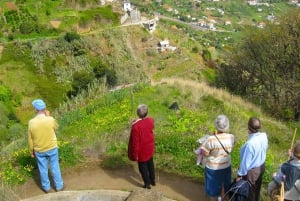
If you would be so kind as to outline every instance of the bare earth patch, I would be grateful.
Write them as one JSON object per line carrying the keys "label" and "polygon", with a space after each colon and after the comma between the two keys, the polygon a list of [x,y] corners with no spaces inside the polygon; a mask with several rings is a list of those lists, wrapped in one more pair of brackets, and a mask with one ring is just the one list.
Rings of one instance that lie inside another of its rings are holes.
{"label": "bare earth patch", "polygon": [[54,28],[59,28],[59,27],[61,23],[61,21],[57,20],[53,20],[51,21],[50,22],[51,26]]}
{"label": "bare earth patch", "polygon": [[6,2],[6,5],[9,10],[17,10],[17,7],[14,2]]}
{"label": "bare earth patch", "polygon": [[91,28],[89,26],[85,27],[82,27],[78,25],[77,24],[76,31],[77,29],[77,33],[87,33],[91,31]]}
{"label": "bare earth patch", "polygon": [[[87,163],[79,167],[76,167],[62,170],[66,191],[79,190],[95,190],[99,189],[110,190],[117,190],[132,191],[138,188],[142,188],[142,181],[136,163],[132,163],[133,166],[114,169],[107,169],[102,167],[100,162],[94,162],[90,163]],[[203,185],[201,182],[196,181],[186,178],[161,172],[157,170],[156,175],[156,186],[154,186],[150,189],[161,193],[168,198],[180,201],[206,201],[207,199],[204,192]],[[44,194],[44,193],[39,187],[39,179],[37,171],[35,174],[35,178],[28,181],[22,186],[17,187],[16,191],[21,199],[23,199]],[[53,188],[50,193],[54,193]]]}

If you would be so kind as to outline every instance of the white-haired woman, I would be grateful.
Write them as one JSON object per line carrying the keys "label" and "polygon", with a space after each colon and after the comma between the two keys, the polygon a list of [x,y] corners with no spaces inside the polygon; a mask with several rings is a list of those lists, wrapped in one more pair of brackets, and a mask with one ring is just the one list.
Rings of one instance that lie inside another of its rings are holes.
{"label": "white-haired woman", "polygon": [[139,118],[132,123],[131,132],[128,147],[128,156],[130,160],[138,162],[138,167],[143,180],[144,184],[143,188],[151,189],[150,185],[155,186],[155,172],[153,158],[155,146],[154,139],[154,131],[153,133],[154,126],[154,122],[153,118],[147,117],[148,111],[148,107],[144,104],[140,104],[137,109],[137,114]]}
{"label": "white-haired woman", "polygon": [[219,115],[215,121],[215,127],[217,131],[216,133],[209,136],[206,142],[202,145],[201,150],[202,148],[202,154],[206,157],[205,174],[205,190],[211,201],[217,201],[218,197],[223,197],[225,192],[230,188],[232,171],[231,168],[231,160],[230,153],[234,145],[234,135],[226,132],[229,130],[229,122],[228,118],[224,115]]}

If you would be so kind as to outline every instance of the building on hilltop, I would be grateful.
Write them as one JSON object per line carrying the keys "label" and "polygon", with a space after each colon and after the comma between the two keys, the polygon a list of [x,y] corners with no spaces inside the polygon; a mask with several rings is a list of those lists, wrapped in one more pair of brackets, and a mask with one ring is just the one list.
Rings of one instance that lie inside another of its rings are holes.
{"label": "building on hilltop", "polygon": [[224,22],[225,27],[226,26],[233,24],[230,22],[232,21],[227,20]]}
{"label": "building on hilltop", "polygon": [[247,1],[248,5],[254,6],[257,5],[257,0],[251,0]]}
{"label": "building on hilltop", "polygon": [[141,19],[140,11],[137,9],[133,10],[131,10],[130,13],[131,23],[135,23],[140,21]]}
{"label": "building on hilltop", "polygon": [[169,40],[164,40],[159,42],[158,50],[161,52],[163,52],[167,50],[175,51],[177,48],[173,46],[170,46]]}
{"label": "building on hilltop", "polygon": [[131,2],[128,0],[124,0],[123,3],[123,10],[127,12],[130,11],[132,11]]}
{"label": "building on hilltop", "polygon": [[298,2],[298,0],[290,0],[289,3],[292,4],[297,4]]}
{"label": "building on hilltop", "polygon": [[201,27],[206,27],[207,25],[206,21],[203,19],[199,19],[198,21],[198,25]]}
{"label": "building on hilltop", "polygon": [[157,25],[157,21],[160,19],[158,17],[154,17],[156,18],[143,22],[143,26],[150,32],[154,31]]}
{"label": "building on hilltop", "polygon": [[259,28],[265,28],[266,24],[265,22],[259,22],[257,26]]}

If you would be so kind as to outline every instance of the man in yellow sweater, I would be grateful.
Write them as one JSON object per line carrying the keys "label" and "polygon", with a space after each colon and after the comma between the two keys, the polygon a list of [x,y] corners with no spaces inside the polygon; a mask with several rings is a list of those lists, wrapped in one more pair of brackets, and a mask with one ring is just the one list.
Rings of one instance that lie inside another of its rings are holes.
{"label": "man in yellow sweater", "polygon": [[48,173],[48,162],[50,165],[51,171],[54,183],[55,189],[57,191],[63,190],[64,186],[61,174],[59,163],[58,149],[57,140],[55,132],[58,126],[56,120],[51,116],[49,116],[49,113],[46,109],[46,105],[44,101],[40,99],[37,99],[32,102],[32,104],[35,109],[37,114],[34,118],[29,121],[28,126],[28,140],[31,156],[36,158],[40,175],[41,185],[42,190],[47,193],[50,192],[51,187],[49,178]]}

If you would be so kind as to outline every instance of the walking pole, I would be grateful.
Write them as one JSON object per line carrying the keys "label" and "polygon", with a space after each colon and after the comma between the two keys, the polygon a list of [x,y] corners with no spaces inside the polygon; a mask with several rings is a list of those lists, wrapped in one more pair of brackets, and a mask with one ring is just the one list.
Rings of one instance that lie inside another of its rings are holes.
{"label": "walking pole", "polygon": [[295,129],[292,142],[291,146],[291,150],[293,148],[295,137],[297,132],[297,128],[295,128]]}
{"label": "walking pole", "polygon": [[280,197],[279,201],[284,201],[284,183],[285,182],[281,181],[281,186],[280,193]]}
{"label": "walking pole", "polygon": [[[291,151],[293,148],[294,142],[297,131],[297,128],[295,128],[292,141],[290,149]],[[290,159],[290,156],[288,156],[289,158],[287,159]]]}
{"label": "walking pole", "polygon": [[285,195],[284,187],[284,183],[286,179],[285,175],[283,175],[281,180],[281,184],[280,193],[279,201],[284,201],[284,193]]}

